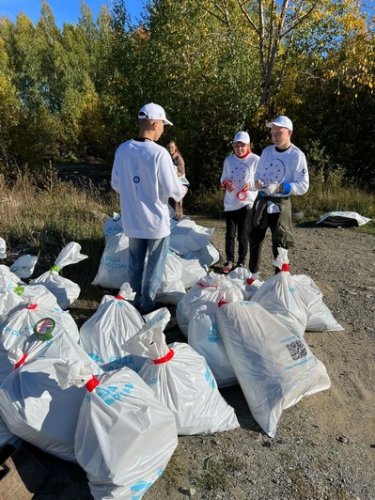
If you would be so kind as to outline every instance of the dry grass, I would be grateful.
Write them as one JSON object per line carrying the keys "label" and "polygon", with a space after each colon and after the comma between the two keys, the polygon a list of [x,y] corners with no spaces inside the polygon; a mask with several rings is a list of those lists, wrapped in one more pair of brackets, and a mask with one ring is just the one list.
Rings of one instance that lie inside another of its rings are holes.
{"label": "dry grass", "polygon": [[75,276],[70,273],[80,273],[80,282],[89,282],[95,275],[103,247],[103,220],[111,213],[114,202],[113,198],[103,199],[94,186],[84,190],[57,179],[56,175],[51,171],[47,171],[42,179],[34,179],[27,173],[16,177],[12,183],[0,183],[0,198],[2,210],[0,221],[0,236],[5,239],[8,248],[20,253],[31,253],[39,256],[36,274],[49,268],[64,245],[71,241],[76,241],[81,244],[83,253],[90,257],[78,267],[74,266],[63,274],[74,280]]}

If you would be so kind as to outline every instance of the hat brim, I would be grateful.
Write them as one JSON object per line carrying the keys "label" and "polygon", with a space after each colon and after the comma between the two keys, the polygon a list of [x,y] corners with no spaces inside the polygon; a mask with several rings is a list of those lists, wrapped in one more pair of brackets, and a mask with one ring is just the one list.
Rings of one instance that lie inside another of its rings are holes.
{"label": "hat brim", "polygon": [[173,126],[173,123],[166,119],[164,120],[162,120],[165,125],[168,125]]}
{"label": "hat brim", "polygon": [[294,130],[284,125],[280,125],[279,123],[273,122],[270,122],[266,123],[266,125],[267,128],[272,128],[272,126],[276,126],[280,128],[286,128],[288,130],[292,131]]}

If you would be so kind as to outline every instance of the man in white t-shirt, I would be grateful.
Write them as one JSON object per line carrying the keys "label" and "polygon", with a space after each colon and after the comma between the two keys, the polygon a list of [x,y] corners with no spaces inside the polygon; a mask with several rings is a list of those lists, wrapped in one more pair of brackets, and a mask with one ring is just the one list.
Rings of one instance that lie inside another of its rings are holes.
{"label": "man in white t-shirt", "polygon": [[129,237],[129,281],[132,288],[136,293],[134,303],[144,315],[154,309],[156,293],[160,286],[164,271],[169,244],[170,222],[168,203],[168,197],[180,202],[188,190],[179,181],[170,155],[166,149],[156,143],[164,132],[164,125],[173,125],[166,117],[165,111],[160,105],[153,103],[148,103],[141,108],[138,115],[139,123],[139,137],[127,141],[121,144],[116,151],[112,173],[111,184],[114,190],[120,194],[120,203],[124,229]]}
{"label": "man in white t-shirt", "polygon": [[271,130],[271,136],[274,144],[265,148],[262,153],[259,161],[255,177],[255,187],[260,190],[254,206],[253,225],[250,240],[250,270],[253,274],[258,272],[261,258],[261,250],[268,226],[271,230],[272,236],[272,249],[275,259],[278,253],[277,248],[281,247],[287,249],[293,246],[294,242],[292,224],[292,213],[290,197],[294,195],[304,195],[309,189],[309,178],[305,154],[291,142],[293,127],[292,121],[286,116],[279,116],[273,121],[266,124]]}

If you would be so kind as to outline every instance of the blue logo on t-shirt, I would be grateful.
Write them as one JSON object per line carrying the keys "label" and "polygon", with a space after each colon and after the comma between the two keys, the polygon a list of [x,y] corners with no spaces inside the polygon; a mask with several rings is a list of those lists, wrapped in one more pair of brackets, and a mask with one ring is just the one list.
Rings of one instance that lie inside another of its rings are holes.
{"label": "blue logo on t-shirt", "polygon": [[137,184],[138,183],[140,182],[140,177],[136,176],[133,177],[133,182]]}

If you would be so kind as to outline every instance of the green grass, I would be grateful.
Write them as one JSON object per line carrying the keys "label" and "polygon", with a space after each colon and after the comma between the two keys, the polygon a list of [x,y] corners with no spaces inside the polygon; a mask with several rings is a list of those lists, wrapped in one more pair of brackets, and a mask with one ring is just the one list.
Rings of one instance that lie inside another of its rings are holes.
{"label": "green grass", "polygon": [[[305,218],[303,222],[314,221],[318,220],[324,213],[334,211],[353,211],[358,213],[363,216],[373,219],[370,223],[355,229],[361,232],[375,234],[375,195],[364,191],[353,185],[345,184],[341,171],[339,170],[325,176],[324,181],[320,174],[316,174],[313,170],[310,176],[310,187],[308,192],[302,196],[293,196],[292,200],[293,210],[296,212],[303,211]],[[193,214],[198,213],[206,216],[223,218],[224,214],[223,205],[224,192],[220,189],[203,189],[198,192],[193,193],[187,201],[187,212]]]}

